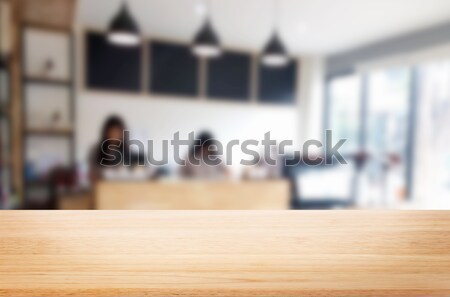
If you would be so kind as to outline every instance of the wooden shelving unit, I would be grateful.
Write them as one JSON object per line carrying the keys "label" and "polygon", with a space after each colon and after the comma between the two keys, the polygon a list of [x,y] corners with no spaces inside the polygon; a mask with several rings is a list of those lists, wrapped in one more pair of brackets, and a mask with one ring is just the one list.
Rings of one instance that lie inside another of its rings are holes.
{"label": "wooden shelving unit", "polygon": [[72,136],[73,132],[73,129],[65,129],[61,128],[53,129],[49,129],[29,128],[24,131],[25,136],[40,136],[53,137],[57,137]]}
{"label": "wooden shelving unit", "polygon": [[48,78],[35,76],[24,76],[23,81],[27,83],[32,83],[36,84],[49,85],[61,86],[65,86],[69,87],[72,86],[72,81],[70,80],[52,78]]}
{"label": "wooden shelving unit", "polygon": [[[22,45],[23,49],[22,78],[22,92],[23,96],[22,105],[22,138],[23,148],[22,157],[24,161],[23,175],[24,193],[24,207],[33,209],[40,208],[48,209],[55,206],[54,188],[52,190],[52,182],[50,176],[36,176],[30,177],[30,167],[32,167],[27,158],[30,149],[27,143],[31,138],[46,141],[50,138],[68,142],[66,153],[70,161],[68,167],[73,168],[75,164],[74,147],[75,147],[74,126],[75,117],[74,110],[74,63],[73,59],[74,43],[74,37],[71,29],[51,28],[53,27],[26,24],[22,28]],[[27,43],[26,34],[27,30],[37,30],[46,34],[55,34],[67,38],[68,45],[67,46],[68,52],[64,54],[68,58],[69,71],[68,78],[59,78],[52,75],[48,76],[31,73],[27,73],[27,65],[29,57],[26,57],[26,47],[31,45]],[[68,90],[67,110],[69,115],[68,124],[61,127],[53,127],[50,125],[47,127],[32,127],[30,116],[27,112],[27,105],[31,99],[27,91],[29,86],[36,86],[48,88],[62,88]],[[38,204],[35,200],[39,200]]]}

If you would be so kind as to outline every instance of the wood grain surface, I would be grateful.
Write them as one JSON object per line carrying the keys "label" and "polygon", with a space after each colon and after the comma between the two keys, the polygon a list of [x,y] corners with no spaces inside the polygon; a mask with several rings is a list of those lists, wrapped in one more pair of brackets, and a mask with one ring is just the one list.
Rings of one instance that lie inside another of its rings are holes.
{"label": "wood grain surface", "polygon": [[289,209],[291,196],[289,182],[285,180],[275,180],[271,181],[248,181],[244,182],[226,181],[175,181],[131,182],[101,182],[96,185],[95,202],[96,209],[103,210],[285,210]]}
{"label": "wood grain surface", "polygon": [[450,296],[450,212],[406,212],[331,211],[306,212],[286,211],[65,211],[2,211],[0,215],[0,296],[271,296]]}

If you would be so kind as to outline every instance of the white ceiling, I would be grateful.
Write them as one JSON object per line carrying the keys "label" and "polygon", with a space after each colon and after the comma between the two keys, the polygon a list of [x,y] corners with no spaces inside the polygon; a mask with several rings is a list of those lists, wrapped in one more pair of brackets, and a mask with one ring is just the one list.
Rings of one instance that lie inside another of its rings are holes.
{"label": "white ceiling", "polygon": [[[387,38],[450,21],[450,0],[276,0],[279,6],[280,12],[280,32],[292,54],[331,54]],[[225,47],[258,50],[262,47],[268,38],[273,24],[273,0],[211,0],[213,23]],[[189,42],[202,22],[201,8],[204,2],[200,0],[128,0],[131,9],[140,26],[141,31],[146,35]],[[79,0],[77,20],[81,26],[105,30],[110,19],[116,12],[122,0]]]}

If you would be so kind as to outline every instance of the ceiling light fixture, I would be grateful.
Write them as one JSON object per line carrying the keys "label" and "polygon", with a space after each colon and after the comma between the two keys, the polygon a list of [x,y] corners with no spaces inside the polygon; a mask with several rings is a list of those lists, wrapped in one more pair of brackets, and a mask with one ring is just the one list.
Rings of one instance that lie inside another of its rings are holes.
{"label": "ceiling light fixture", "polygon": [[275,0],[273,0],[273,7],[275,12],[273,20],[274,31],[269,41],[265,47],[262,56],[262,61],[264,65],[272,67],[282,67],[286,65],[289,61],[289,57],[288,57],[286,48],[281,39],[278,32],[279,28],[279,5],[275,5]]}
{"label": "ceiling light fixture", "polygon": [[211,2],[210,1],[209,9],[206,13],[205,21],[198,33],[195,35],[192,48],[192,52],[196,55],[202,57],[208,58],[212,58],[220,56],[222,52],[219,39],[213,28],[210,20],[212,8]]}
{"label": "ceiling light fixture", "polygon": [[108,40],[113,44],[123,46],[136,46],[140,43],[141,39],[139,33],[139,29],[135,21],[129,12],[128,5],[124,2],[118,13],[114,17],[111,22],[109,27]]}

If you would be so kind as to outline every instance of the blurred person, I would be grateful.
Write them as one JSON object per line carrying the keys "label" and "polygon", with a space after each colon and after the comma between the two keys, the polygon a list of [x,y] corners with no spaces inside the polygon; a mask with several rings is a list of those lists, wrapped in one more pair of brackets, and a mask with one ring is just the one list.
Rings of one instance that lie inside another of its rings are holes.
{"label": "blurred person", "polygon": [[[146,165],[144,153],[130,151],[129,140],[125,138],[126,125],[123,119],[118,116],[114,115],[107,118],[102,129],[99,142],[93,147],[89,160],[89,177],[92,184],[101,179],[113,180],[134,179],[146,179],[155,176],[155,170],[147,166],[137,166],[142,164]],[[130,166],[124,165],[124,160],[130,160]]]}
{"label": "blurred person", "polygon": [[197,140],[199,143],[198,145],[192,144],[189,150],[186,161],[186,165],[182,167],[181,174],[183,177],[193,179],[208,179],[212,180],[217,179],[226,179],[231,175],[222,161],[217,165],[212,165],[207,161],[213,158],[221,160],[216,151],[217,149],[217,141],[211,133],[205,131],[200,134]]}
{"label": "blurred person", "polygon": [[[281,178],[280,156],[278,154],[277,148],[273,147],[267,157],[264,153],[260,153],[258,157],[254,159],[254,163],[252,165],[248,166],[244,169],[243,176],[244,180],[264,180],[277,179]],[[277,161],[276,165],[271,165],[266,161],[270,159]]]}

